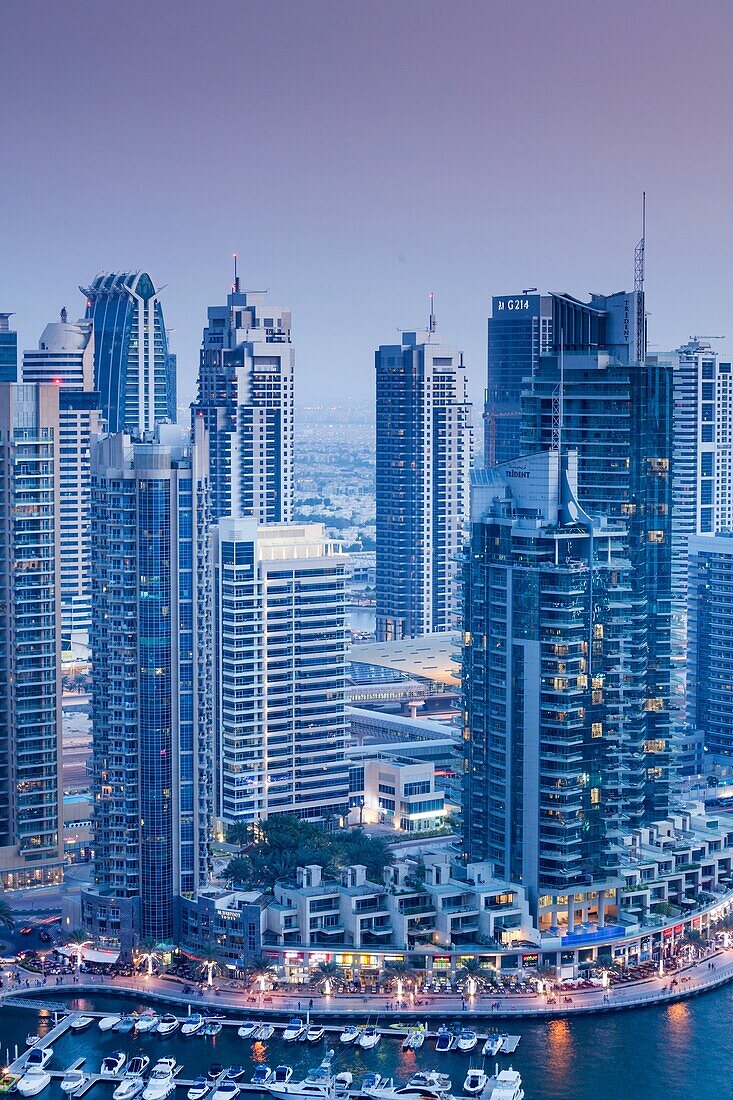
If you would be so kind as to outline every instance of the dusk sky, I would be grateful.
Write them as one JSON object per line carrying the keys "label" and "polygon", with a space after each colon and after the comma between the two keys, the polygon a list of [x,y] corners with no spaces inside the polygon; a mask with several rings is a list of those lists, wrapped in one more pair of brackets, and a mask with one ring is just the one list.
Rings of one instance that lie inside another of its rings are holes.
{"label": "dusk sky", "polygon": [[648,194],[647,277],[650,351],[672,348],[693,334],[733,336],[731,309],[733,151],[731,142],[733,3],[714,0],[613,0],[607,2],[422,0],[4,0],[0,81],[2,125],[0,310],[15,310],[21,348],[35,346],[44,324],[65,304],[74,318],[84,312],[79,286],[101,271],[144,267],[166,289],[163,306],[179,361],[179,400],[192,398],[206,306],[223,302],[231,281],[231,252],[238,251],[243,287],[270,290],[274,303],[292,308],[300,402],[373,396],[373,347],[427,321],[429,291],[436,293],[439,331],[466,352],[475,402],[482,398],[486,366],[485,331],[491,295],[531,287],[585,294],[631,288],[643,188]]}

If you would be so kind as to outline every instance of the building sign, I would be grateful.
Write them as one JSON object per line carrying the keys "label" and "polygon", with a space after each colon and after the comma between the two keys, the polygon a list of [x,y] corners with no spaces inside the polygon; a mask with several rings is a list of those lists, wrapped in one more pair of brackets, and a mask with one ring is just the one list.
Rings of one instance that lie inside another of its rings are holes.
{"label": "building sign", "polygon": [[522,955],[522,963],[523,967],[535,968],[539,962],[539,957],[538,953],[531,953]]}
{"label": "building sign", "polygon": [[525,297],[519,298],[501,298],[497,299],[497,311],[517,311],[528,310],[530,306],[529,298]]}

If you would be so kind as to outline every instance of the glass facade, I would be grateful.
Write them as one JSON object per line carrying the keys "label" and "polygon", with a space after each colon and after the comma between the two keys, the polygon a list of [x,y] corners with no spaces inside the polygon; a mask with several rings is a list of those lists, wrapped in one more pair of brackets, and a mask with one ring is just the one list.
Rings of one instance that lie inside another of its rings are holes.
{"label": "glass facade", "polygon": [[0,312],[0,383],[18,381],[18,373],[17,368],[18,358],[17,333],[10,329],[9,320],[13,314]]}

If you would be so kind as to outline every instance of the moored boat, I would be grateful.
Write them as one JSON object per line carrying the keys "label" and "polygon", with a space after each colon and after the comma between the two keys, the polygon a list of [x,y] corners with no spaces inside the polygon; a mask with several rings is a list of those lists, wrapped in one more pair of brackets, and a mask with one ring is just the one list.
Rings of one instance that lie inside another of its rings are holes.
{"label": "moored boat", "polygon": [[251,1083],[253,1084],[262,1086],[268,1083],[272,1075],[272,1071],[270,1067],[261,1063],[256,1068],[251,1078]]}
{"label": "moored boat", "polygon": [[148,1009],[137,1018],[136,1026],[138,1034],[142,1034],[154,1031],[157,1027],[160,1018],[159,1015],[152,1010]]}
{"label": "moored boat", "polygon": [[70,1030],[74,1032],[80,1032],[90,1027],[95,1021],[94,1017],[86,1015],[82,1015],[73,1020],[70,1025]]}
{"label": "moored boat", "polygon": [[98,1027],[101,1032],[106,1032],[117,1026],[120,1022],[122,1018],[119,1014],[115,1015],[110,1015],[102,1017],[98,1022]]}
{"label": "moored boat", "polygon": [[174,1058],[166,1057],[159,1060],[154,1067],[149,1080],[142,1094],[142,1100],[165,1100],[175,1089],[175,1073],[177,1066]]}
{"label": "moored boat", "polygon": [[493,1057],[498,1054],[502,1046],[503,1039],[502,1036],[494,1034],[490,1034],[487,1038],[482,1048],[482,1054],[484,1057],[489,1056]]}
{"label": "moored boat", "polygon": [[292,1042],[298,1040],[304,1034],[306,1029],[301,1018],[292,1018],[283,1031],[282,1037],[285,1042]]}
{"label": "moored boat", "polygon": [[363,1049],[368,1050],[373,1049],[380,1042],[381,1036],[376,1027],[372,1026],[367,1026],[361,1033],[357,1041],[359,1046]]}
{"label": "moored boat", "polygon": [[499,1072],[493,1080],[493,1087],[488,1100],[524,1100],[524,1093],[521,1076],[519,1072],[510,1067]]}
{"label": "moored boat", "polygon": [[104,1078],[111,1078],[116,1076],[123,1068],[127,1060],[126,1055],[123,1051],[115,1051],[104,1057],[100,1066],[100,1076]]}
{"label": "moored boat", "polygon": [[478,1034],[472,1029],[463,1029],[457,1035],[456,1042],[457,1049],[462,1052],[470,1052],[475,1049],[478,1041]]}
{"label": "moored boat", "polygon": [[465,1095],[478,1095],[482,1093],[488,1083],[488,1076],[481,1068],[470,1068],[466,1076],[463,1087]]}
{"label": "moored boat", "polygon": [[134,1077],[124,1077],[114,1090],[112,1095],[114,1100],[132,1100],[142,1092],[145,1086],[142,1076],[136,1076]]}
{"label": "moored boat", "polygon": [[261,1026],[259,1023],[252,1021],[245,1021],[238,1029],[237,1033],[238,1037],[243,1039],[254,1038],[255,1035],[259,1030]]}
{"label": "moored boat", "polygon": [[169,1014],[165,1014],[160,1017],[156,1030],[157,1034],[163,1036],[168,1035],[175,1031],[179,1026],[179,1020],[175,1015]]}
{"label": "moored boat", "polygon": [[209,1081],[204,1077],[196,1077],[187,1092],[187,1100],[204,1100],[211,1086]]}
{"label": "moored boat", "polygon": [[90,1075],[86,1073],[80,1068],[69,1068],[60,1083],[61,1090],[68,1096],[75,1096],[86,1086],[90,1079]]}
{"label": "moored boat", "polygon": [[273,1025],[269,1024],[263,1024],[257,1031],[253,1037],[256,1041],[263,1042],[267,1041],[274,1035],[275,1029]]}
{"label": "moored boat", "polygon": [[187,1037],[191,1037],[202,1031],[206,1023],[206,1019],[202,1014],[194,1013],[185,1018],[181,1026],[181,1035]]}
{"label": "moored boat", "polygon": [[41,1092],[51,1081],[51,1076],[46,1069],[40,1066],[32,1066],[17,1082],[15,1087],[17,1092],[22,1096],[34,1096]]}
{"label": "moored boat", "polygon": [[320,1041],[323,1037],[325,1033],[325,1027],[316,1023],[308,1025],[306,1036],[307,1041],[313,1043]]}
{"label": "moored boat", "polygon": [[218,1085],[213,1092],[211,1100],[234,1100],[239,1095],[240,1089],[236,1082],[224,1080]]}
{"label": "moored boat", "polygon": [[359,1036],[360,1030],[358,1026],[354,1025],[347,1025],[340,1034],[340,1042],[344,1044],[350,1044],[355,1042]]}

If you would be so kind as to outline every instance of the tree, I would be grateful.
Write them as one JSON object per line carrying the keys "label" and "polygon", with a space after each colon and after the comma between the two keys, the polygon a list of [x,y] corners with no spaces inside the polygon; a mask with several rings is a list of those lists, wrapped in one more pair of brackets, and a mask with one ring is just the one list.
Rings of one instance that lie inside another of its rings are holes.
{"label": "tree", "polygon": [[210,988],[213,984],[213,976],[219,965],[218,961],[214,953],[213,945],[209,944],[206,958],[203,962],[201,968],[201,973],[206,976],[206,982]]}
{"label": "tree", "polygon": [[244,821],[238,821],[228,825],[227,830],[227,843],[237,845],[241,853],[244,848],[252,842],[253,834],[252,824]]}
{"label": "tree", "polygon": [[6,901],[0,899],[0,926],[12,931],[15,926],[15,921],[12,909]]}
{"label": "tree", "polygon": [[138,957],[141,962],[147,962],[147,973],[150,977],[153,972],[153,963],[161,958],[157,950],[157,943],[154,938],[148,937],[143,940],[140,945],[140,953]]}
{"label": "tree", "polygon": [[252,957],[247,967],[247,971],[252,981],[259,983],[261,992],[265,990],[268,979],[274,978],[277,972],[274,964],[267,956],[261,955],[257,955]]}
{"label": "tree", "polygon": [[71,932],[67,938],[66,944],[72,947],[72,953],[76,955],[77,968],[79,969],[83,960],[83,947],[90,945],[91,941],[87,933],[82,929],[76,929]]}
{"label": "tree", "polygon": [[413,966],[407,962],[401,961],[391,961],[386,963],[383,972],[383,976],[387,979],[396,979],[397,989],[397,998],[402,999],[404,983],[411,983],[417,974]]}
{"label": "tree", "polygon": [[330,995],[333,981],[341,975],[341,966],[335,962],[329,961],[325,961],[318,964],[312,974],[312,980],[319,988],[323,988],[326,995]]}

